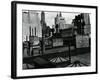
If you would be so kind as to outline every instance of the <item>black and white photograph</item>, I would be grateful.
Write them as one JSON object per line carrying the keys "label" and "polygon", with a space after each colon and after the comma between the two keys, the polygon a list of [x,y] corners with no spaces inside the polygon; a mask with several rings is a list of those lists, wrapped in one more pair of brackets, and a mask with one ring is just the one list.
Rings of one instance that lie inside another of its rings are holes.
{"label": "black and white photograph", "polygon": [[65,12],[61,12],[43,11],[26,10],[22,10],[22,29],[23,33],[22,37],[23,51],[23,69],[30,69],[47,68],[51,68],[70,67],[82,67],[87,66],[85,67],[91,66],[91,60],[90,62],[91,57],[91,53],[90,51],[91,47],[90,43],[91,39],[91,27],[90,14],[88,13],[83,13]]}
{"label": "black and white photograph", "polygon": [[12,72],[12,78],[16,79],[17,78],[30,78],[41,77],[62,76],[72,75],[91,74],[96,74],[97,72],[97,8],[96,6],[80,5],[74,5],[60,4],[31,2],[20,2],[14,1],[16,2],[12,2],[12,66],[11,64],[12,68],[11,74]]}

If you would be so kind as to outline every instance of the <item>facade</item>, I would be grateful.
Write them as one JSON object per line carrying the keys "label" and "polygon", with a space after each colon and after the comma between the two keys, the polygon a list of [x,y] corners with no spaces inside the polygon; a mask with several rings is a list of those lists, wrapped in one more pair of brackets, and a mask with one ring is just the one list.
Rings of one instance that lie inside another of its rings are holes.
{"label": "facade", "polygon": [[30,55],[29,52],[29,41],[24,41],[23,44],[23,57],[26,57]]}
{"label": "facade", "polygon": [[62,46],[63,46],[63,39],[61,38],[54,38],[53,41],[53,47]]}
{"label": "facade", "polygon": [[89,13],[82,13],[77,16],[75,16],[75,20],[74,18],[72,24],[74,24],[74,29],[76,33],[76,34],[81,35],[89,35],[91,30],[90,26],[91,28],[90,19]]}
{"label": "facade", "polygon": [[[34,47],[35,48],[39,47],[39,41],[40,39],[37,35],[36,37],[36,33],[34,36],[33,32],[33,28],[29,27],[29,34],[30,32],[29,36],[29,40],[28,42],[28,37],[26,35],[26,41],[23,42],[23,57],[25,57],[32,56],[34,53],[33,49],[34,51]],[[36,32],[36,27],[35,29],[35,34]]]}
{"label": "facade", "polygon": [[70,27],[70,28],[62,30],[61,31],[61,35],[64,39],[64,37],[70,37],[68,36],[72,37],[73,35],[73,28]]}
{"label": "facade", "polygon": [[90,18],[89,13],[81,13],[81,15],[82,15],[85,22],[85,24],[90,24]]}
{"label": "facade", "polygon": [[76,38],[76,48],[84,48],[89,47],[89,37],[87,35],[81,36],[82,35],[77,35]]}
{"label": "facade", "polygon": [[23,42],[23,57],[26,57],[30,55],[29,52],[29,45],[28,36],[26,36],[26,41]]}
{"label": "facade", "polygon": [[[59,15],[58,13],[57,16],[55,18],[55,28],[56,28],[56,24],[57,26],[58,24],[58,33],[60,29],[61,30],[67,29],[73,27],[75,27],[71,24],[66,24],[65,18],[63,17],[62,16],[61,11]],[[57,30],[57,29],[54,29],[56,30]],[[54,26],[53,25],[53,27],[54,27]],[[56,31],[56,32],[57,32],[57,31]]]}
{"label": "facade", "polygon": [[59,15],[58,13],[57,16],[55,18],[55,25],[56,25],[60,26],[57,28],[61,29],[64,29],[65,27],[66,22],[64,17],[62,17],[61,11]]}
{"label": "facade", "polygon": [[66,42],[66,38],[68,42],[68,38],[66,37],[72,36],[72,29],[73,25],[71,24],[66,24],[65,18],[63,17],[62,16],[61,12],[58,14],[57,15],[55,18],[55,26],[53,26],[54,30],[54,34],[52,36],[52,46],[55,47],[64,46],[64,43]]}
{"label": "facade", "polygon": [[65,28],[63,29],[67,29],[72,28],[75,26],[72,24],[65,24]]}
{"label": "facade", "polygon": [[84,30],[84,34],[89,35],[91,32],[91,26],[90,21],[90,17],[88,13],[84,13],[86,14],[82,14],[84,18],[85,23]]}
{"label": "facade", "polygon": [[[22,26],[23,30],[22,32],[23,36],[22,37],[24,42],[25,40],[26,35],[28,35],[31,33],[28,31],[30,26],[32,29],[33,27],[33,33],[34,35],[37,34],[35,35],[41,37],[42,37],[42,30],[40,21],[39,17],[39,13],[31,11],[25,10],[23,10],[22,15],[23,19],[22,17],[22,24],[23,28]],[[35,27],[36,28],[36,32],[35,34]],[[29,37],[30,36],[28,36],[28,37]],[[29,38],[28,39],[29,41]]]}
{"label": "facade", "polygon": [[[74,23],[71,24],[74,24],[74,35],[76,35],[76,39],[75,37],[76,41],[76,48],[83,48],[90,47],[90,35],[91,31],[90,27],[91,27],[89,14],[87,13],[82,13],[77,16],[76,17],[73,21]],[[79,19],[81,23],[77,23],[78,19]],[[85,24],[82,23],[83,21],[84,23]],[[77,22],[75,22],[75,21],[76,21]],[[80,33],[79,34],[79,32],[80,32]]]}
{"label": "facade", "polygon": [[41,22],[42,32],[42,36],[47,37],[51,36],[50,35],[50,31],[51,33],[50,28],[50,27],[46,25],[45,18],[45,14],[43,10],[41,13]]}
{"label": "facade", "polygon": [[41,13],[41,24],[42,30],[42,34],[43,36],[46,32],[45,33],[46,29],[46,25],[45,18],[45,14],[43,10]]}
{"label": "facade", "polygon": [[33,33],[33,27],[32,30],[30,26],[29,30],[30,34],[29,36],[29,40],[30,44],[34,45],[38,45],[39,43],[39,38],[40,37],[36,36],[36,28],[34,28],[35,30],[35,36]]}

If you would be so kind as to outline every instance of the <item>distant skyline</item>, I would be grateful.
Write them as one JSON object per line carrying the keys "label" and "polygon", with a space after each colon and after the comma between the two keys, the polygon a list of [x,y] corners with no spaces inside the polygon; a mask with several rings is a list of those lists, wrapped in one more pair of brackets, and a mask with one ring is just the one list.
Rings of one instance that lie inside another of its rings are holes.
{"label": "distant skyline", "polygon": [[[23,26],[22,24],[23,28],[23,42],[25,39],[25,37],[29,35],[29,26],[31,26],[34,30],[34,26],[35,27],[38,29],[36,30],[37,36],[41,37],[42,36],[41,25],[40,21],[41,19],[41,11],[36,11],[32,10],[34,11],[30,10],[32,11],[28,10],[30,11],[26,10],[22,10],[23,14],[22,15],[22,22]],[[59,12],[54,12],[50,11],[52,12],[48,11],[44,11],[45,15],[45,21],[48,27],[49,25],[51,29],[54,24],[55,26],[55,18],[57,15],[57,14],[61,13]],[[76,15],[80,14],[78,13],[74,13],[70,12],[72,13],[67,12],[65,13],[66,12],[61,12],[62,13],[62,17],[64,17],[66,22],[66,24],[71,24],[72,23],[72,19],[74,19]],[[28,11],[30,13],[28,16]]]}
{"label": "distant skyline", "polygon": [[[54,20],[57,14],[61,13],[59,12],[49,11],[44,11],[45,15],[45,21],[48,27],[49,25],[52,29],[52,25],[54,25]],[[61,12],[62,13],[62,17],[64,17],[66,21],[66,24],[71,24],[72,20],[73,19],[74,19],[76,15],[80,14],[81,13],[76,13],[72,12],[74,13],[70,12]],[[23,12],[28,12],[28,11],[32,13],[34,15],[36,13],[38,13],[38,16],[41,21],[41,12],[43,11],[39,11],[29,10],[23,10]]]}

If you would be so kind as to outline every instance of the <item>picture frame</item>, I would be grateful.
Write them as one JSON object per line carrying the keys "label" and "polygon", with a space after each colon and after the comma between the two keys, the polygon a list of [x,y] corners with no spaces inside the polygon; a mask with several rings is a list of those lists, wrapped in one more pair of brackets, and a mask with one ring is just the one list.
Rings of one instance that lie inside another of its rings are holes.
{"label": "picture frame", "polygon": [[11,4],[11,78],[15,79],[26,78],[50,77],[57,76],[79,75],[90,74],[97,74],[98,70],[97,51],[98,47],[97,46],[97,35],[98,13],[98,7],[96,6],[83,5],[63,4],[52,3],[32,2],[16,1],[12,1]]}

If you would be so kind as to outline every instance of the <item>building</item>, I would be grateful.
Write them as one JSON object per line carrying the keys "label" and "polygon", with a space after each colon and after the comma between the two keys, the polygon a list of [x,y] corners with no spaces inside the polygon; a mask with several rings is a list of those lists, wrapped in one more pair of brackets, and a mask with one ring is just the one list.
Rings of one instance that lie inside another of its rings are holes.
{"label": "building", "polygon": [[53,47],[63,46],[63,39],[61,38],[54,38],[52,39],[53,45],[52,43]]}
{"label": "building", "polygon": [[41,23],[42,31],[42,35],[45,35],[46,31],[45,33],[46,29],[46,25],[45,18],[45,14],[43,10],[41,13]]}
{"label": "building", "polygon": [[[75,26],[72,25],[74,24],[66,24],[65,18],[63,17],[62,16],[61,12],[58,14],[57,15],[55,18],[55,32],[58,33],[60,32],[60,30],[68,29]],[[53,27],[54,27],[54,26],[53,25]]]}
{"label": "building", "polygon": [[89,13],[85,13],[83,14],[84,13],[80,14],[83,15],[84,20],[85,24],[84,29],[84,34],[89,35],[91,33],[91,29],[90,18]]}
{"label": "building", "polygon": [[23,41],[23,57],[26,57],[30,55],[29,52],[29,45],[28,36],[26,36],[26,41]]}
{"label": "building", "polygon": [[74,31],[75,29],[77,33],[75,34],[84,35],[88,35],[92,32],[90,32],[91,28],[90,19],[89,13],[83,13],[79,14],[77,17],[76,15],[74,20],[73,18],[72,24],[74,24]]}
{"label": "building", "polygon": [[64,17],[62,17],[61,11],[59,15],[58,13],[57,16],[55,18],[55,25],[58,25],[59,30],[60,29],[64,29],[65,27],[66,22]]}
{"label": "building", "polygon": [[65,24],[65,28],[63,29],[68,29],[74,27],[74,25],[72,24]]}
{"label": "building", "polygon": [[[86,48],[90,47],[90,39],[91,27],[90,20],[89,13],[82,13],[77,16],[75,16],[75,20],[74,18],[72,24],[74,24],[74,35],[76,35],[76,39],[75,37],[76,41],[76,47],[79,48],[84,48],[88,47]],[[78,22],[79,22],[79,23],[78,24]]]}
{"label": "building", "polygon": [[[23,42],[23,55],[24,55],[24,57],[32,56],[33,55],[33,48],[37,48],[37,46],[39,46],[39,40],[40,40],[40,37],[36,36],[37,34],[36,34],[36,28],[34,28],[35,31],[35,36],[33,32],[33,28],[31,26],[29,27],[29,39],[28,39],[28,36],[26,36],[26,41]],[[29,41],[28,41],[29,40]]]}
{"label": "building", "polygon": [[[23,10],[22,13],[22,31],[23,29],[22,34],[23,34],[22,37],[24,42],[25,40],[26,35],[29,35],[30,34],[29,29],[30,25],[31,27],[32,28],[34,29],[33,32],[34,36],[35,34],[37,35],[35,36],[42,37],[42,30],[40,21],[39,17],[39,13],[35,11],[29,10]],[[36,33],[35,32],[35,27],[36,29]],[[29,39],[29,38],[28,37],[28,39]]]}
{"label": "building", "polygon": [[[51,39],[53,39],[53,46],[60,46],[69,45],[76,46],[76,48],[90,47],[89,46],[90,41],[89,43],[90,28],[90,23],[89,14],[85,13],[82,13],[75,17],[76,18],[77,17],[76,21],[78,21],[79,18],[81,22],[82,21],[81,23],[78,23],[78,25],[74,25],[73,23],[71,24],[67,24],[64,22],[64,18],[63,17],[63,21],[59,21],[62,20],[62,16],[60,12],[59,16],[58,13],[55,19],[55,29],[56,31],[53,36],[55,36]],[[58,25],[60,24],[60,22],[64,24],[64,26],[62,25],[63,26]],[[79,30],[82,34],[79,34],[78,31]],[[63,28],[60,28],[61,27]]]}

